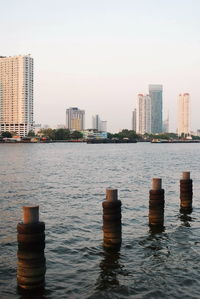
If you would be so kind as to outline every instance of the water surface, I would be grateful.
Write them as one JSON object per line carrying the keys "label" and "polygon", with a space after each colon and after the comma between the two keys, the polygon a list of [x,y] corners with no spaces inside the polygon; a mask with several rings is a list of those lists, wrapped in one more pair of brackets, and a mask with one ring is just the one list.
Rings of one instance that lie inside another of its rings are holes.
{"label": "water surface", "polygon": [[[199,198],[200,190],[199,167],[199,158],[200,144],[151,144],[147,143],[127,144],[91,144],[52,143],[48,144],[0,144],[0,283],[0,298],[21,298],[16,287],[16,254],[17,250],[16,233],[16,226],[22,217],[22,205],[40,204],[40,219],[46,222],[46,246],[45,253],[47,261],[46,286],[43,298],[199,298],[200,288],[200,214]],[[123,243],[120,251],[113,254],[104,251],[102,245],[102,202],[105,198],[105,191],[107,187],[119,188],[119,198],[122,202]],[[158,233],[149,232],[148,221],[148,192],[151,187],[151,181],[152,177],[162,177],[165,191],[165,231]],[[194,187],[193,214],[184,217],[179,214],[179,180],[182,171],[191,171]]]}

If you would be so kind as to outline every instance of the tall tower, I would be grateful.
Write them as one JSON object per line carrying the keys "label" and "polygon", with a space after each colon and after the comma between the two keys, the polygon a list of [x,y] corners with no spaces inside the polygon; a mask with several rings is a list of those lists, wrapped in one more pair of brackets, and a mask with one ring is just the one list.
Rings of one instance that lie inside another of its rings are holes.
{"label": "tall tower", "polygon": [[92,129],[96,130],[100,132],[107,132],[107,121],[104,121],[100,119],[99,115],[96,115],[92,117]]}
{"label": "tall tower", "polygon": [[101,132],[107,132],[107,121],[101,120],[101,124],[100,129]]}
{"label": "tall tower", "polygon": [[167,117],[163,122],[163,132],[165,133],[169,133],[169,113],[168,111]]}
{"label": "tall tower", "polygon": [[72,107],[66,110],[66,128],[70,130],[75,130],[80,131],[84,130],[85,122],[85,111],[83,110],[81,110],[76,107]]}
{"label": "tall tower", "polygon": [[151,133],[151,99],[149,95],[138,94],[138,106],[137,113],[138,111],[137,120],[137,133],[141,134],[150,133]]}
{"label": "tall tower", "polygon": [[190,97],[189,93],[185,93],[183,94],[179,94],[178,101],[178,134],[180,137],[182,133],[185,134],[189,134],[190,130]]}
{"label": "tall tower", "polygon": [[151,131],[154,135],[156,133],[160,133],[163,131],[162,124],[163,126],[162,108],[163,104],[162,103],[162,89],[163,91],[162,85],[149,85],[149,94],[151,98]]}
{"label": "tall tower", "polygon": [[31,58],[29,54],[24,56],[20,56],[8,57],[0,56],[0,132],[12,132],[18,135],[22,136],[26,136],[30,130],[33,130],[33,58]]}
{"label": "tall tower", "polygon": [[136,129],[137,119],[137,111],[135,108],[132,112],[132,130],[136,132],[137,128]]}
{"label": "tall tower", "polygon": [[101,131],[101,121],[99,115],[96,115],[92,117],[92,127],[94,130]]}

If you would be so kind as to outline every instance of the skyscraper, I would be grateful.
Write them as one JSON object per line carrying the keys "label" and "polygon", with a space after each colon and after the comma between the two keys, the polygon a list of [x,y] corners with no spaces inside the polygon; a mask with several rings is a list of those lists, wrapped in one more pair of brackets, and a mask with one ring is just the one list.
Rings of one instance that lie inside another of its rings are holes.
{"label": "skyscraper", "polygon": [[76,107],[70,107],[70,108],[66,110],[66,128],[70,130],[75,130],[80,131],[84,130],[85,122],[85,111],[83,110],[81,110]]}
{"label": "skyscraper", "polygon": [[137,116],[136,118],[137,111],[135,108],[133,112],[132,110],[132,130],[136,132]]}
{"label": "skyscraper", "polygon": [[101,125],[100,129],[102,129],[99,131],[103,132],[107,132],[107,121],[101,120]]}
{"label": "skyscraper", "polygon": [[137,119],[137,133],[141,134],[150,133],[151,133],[151,99],[149,95],[138,94],[138,100]]}
{"label": "skyscraper", "polygon": [[179,94],[178,101],[178,134],[180,137],[182,133],[185,134],[189,134],[190,130],[189,125],[190,127],[190,97],[189,93],[185,93],[183,94]]}
{"label": "skyscraper", "polygon": [[162,124],[163,126],[162,108],[163,104],[162,103],[162,85],[149,85],[149,93],[151,100],[151,131],[154,135],[156,133],[160,133],[163,131]]}
{"label": "skyscraper", "polygon": [[169,133],[169,113],[168,111],[167,117],[163,122],[163,132],[168,133]]}
{"label": "skyscraper", "polygon": [[29,54],[24,56],[20,56],[8,57],[0,56],[0,132],[14,132],[18,135],[22,136],[26,136],[30,130],[33,130],[33,58],[31,58]]}
{"label": "skyscraper", "polygon": [[101,121],[99,115],[96,115],[92,117],[92,127],[94,130],[101,131]]}
{"label": "skyscraper", "polygon": [[96,115],[92,117],[92,129],[96,130],[100,132],[106,132],[107,130],[107,121],[102,121],[99,116],[100,115]]}

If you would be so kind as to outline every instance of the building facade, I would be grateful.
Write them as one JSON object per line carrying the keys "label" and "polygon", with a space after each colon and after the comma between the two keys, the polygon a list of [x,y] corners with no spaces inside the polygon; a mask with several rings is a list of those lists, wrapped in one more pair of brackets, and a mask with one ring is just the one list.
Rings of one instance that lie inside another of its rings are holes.
{"label": "building facade", "polygon": [[97,131],[100,132],[107,132],[107,121],[102,121],[99,116],[100,115],[96,115],[92,117],[92,129]]}
{"label": "building facade", "polygon": [[155,134],[157,133],[161,133],[163,130],[163,112],[162,114],[163,107],[163,103],[162,94],[163,90],[162,85],[151,85],[153,84],[149,85],[149,95],[151,99],[151,133]]}
{"label": "building facade", "polygon": [[99,131],[103,132],[107,132],[107,121],[102,120],[101,123],[101,127],[100,128],[101,130]]}
{"label": "building facade", "polygon": [[33,58],[31,58],[29,54],[24,56],[20,56],[8,57],[0,56],[0,132],[9,132],[14,133],[22,137],[27,135],[29,131],[34,130],[33,113]]}
{"label": "building facade", "polygon": [[167,117],[163,122],[163,132],[165,133],[169,133],[169,114],[168,112]]}
{"label": "building facade", "polygon": [[150,133],[151,133],[151,99],[149,95],[139,94],[138,95],[138,99],[137,118],[137,133],[141,134]]}
{"label": "building facade", "polygon": [[190,97],[189,93],[185,93],[183,94],[179,94],[178,101],[178,125],[177,132],[180,137],[183,134],[188,135],[190,132]]}
{"label": "building facade", "polygon": [[92,129],[99,131],[101,131],[101,121],[99,115],[94,115],[96,116],[92,116]]}
{"label": "building facade", "polygon": [[132,112],[132,130],[136,132],[137,128],[136,130],[137,118],[137,111],[135,108]]}
{"label": "building facade", "polygon": [[83,138],[86,139],[107,139],[107,135],[108,135],[106,131],[99,132],[95,130],[91,129],[87,129],[89,130],[86,130],[82,132],[83,134]]}
{"label": "building facade", "polygon": [[66,110],[66,128],[73,131],[73,130],[82,131],[85,129],[85,111],[80,109],[76,107],[70,107],[70,108]]}

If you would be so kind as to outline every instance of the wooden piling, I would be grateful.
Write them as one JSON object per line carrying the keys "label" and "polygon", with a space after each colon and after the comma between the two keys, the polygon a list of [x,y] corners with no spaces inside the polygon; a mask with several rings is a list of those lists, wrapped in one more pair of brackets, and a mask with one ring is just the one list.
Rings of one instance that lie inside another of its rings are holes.
{"label": "wooden piling", "polygon": [[182,174],[182,178],[180,181],[180,212],[186,213],[192,211],[192,207],[193,189],[193,182],[191,178],[190,177],[190,172],[183,172]]}
{"label": "wooden piling", "polygon": [[17,255],[18,259],[17,268],[17,281],[19,288],[27,290],[35,290],[44,287],[46,267],[46,262],[44,253],[45,243],[45,223],[39,221],[39,206],[35,206],[29,207],[25,206],[27,207],[23,207],[23,222],[18,223],[17,228],[18,251]]}
{"label": "wooden piling", "polygon": [[103,241],[104,247],[109,248],[113,248],[120,247],[122,238],[121,233],[121,202],[122,201],[118,200],[118,196],[117,189],[108,188],[107,190],[106,188],[106,200],[102,202],[103,210]]}
{"label": "wooden piling", "polygon": [[164,189],[162,189],[162,180],[159,178],[153,178],[152,181],[152,188],[149,192],[149,226],[158,226],[162,227],[164,224],[164,202],[165,204],[164,195]]}

